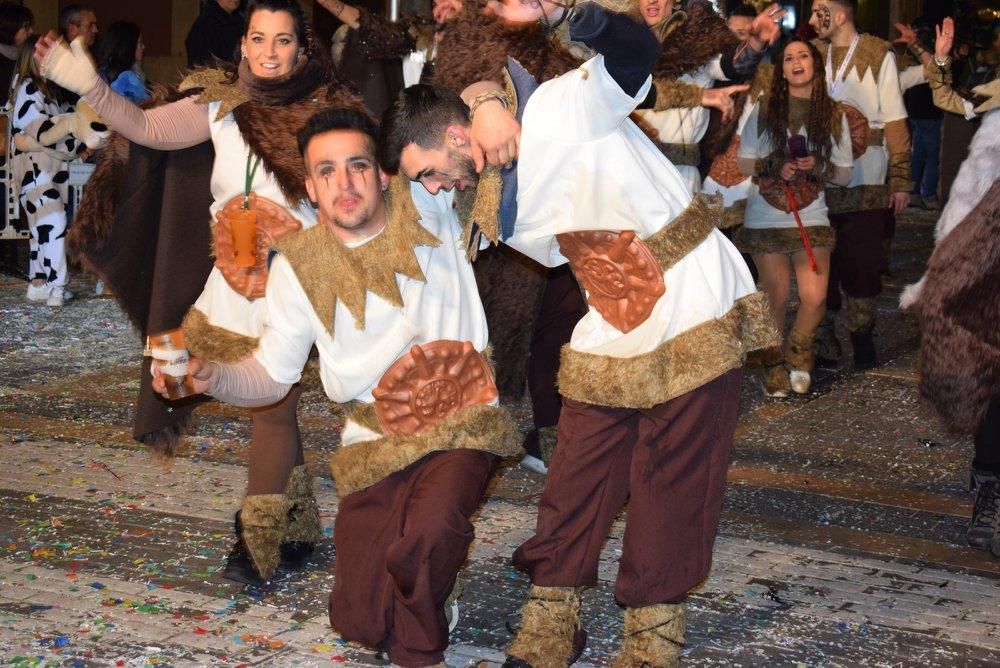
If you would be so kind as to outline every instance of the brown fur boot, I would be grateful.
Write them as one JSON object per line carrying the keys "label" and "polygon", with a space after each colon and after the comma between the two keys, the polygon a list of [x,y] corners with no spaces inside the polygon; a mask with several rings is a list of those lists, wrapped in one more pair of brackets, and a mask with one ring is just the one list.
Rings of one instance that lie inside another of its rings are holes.
{"label": "brown fur boot", "polygon": [[288,511],[288,524],[280,545],[281,565],[293,568],[299,567],[312,553],[315,547],[324,537],[318,505],[313,490],[313,478],[306,465],[299,465],[292,469],[286,493],[290,507]]}
{"label": "brown fur boot", "polygon": [[532,668],[564,668],[576,660],[582,651],[586,638],[586,632],[579,626],[580,589],[569,587],[542,587],[533,585],[530,590],[529,598],[522,607],[522,618],[520,628],[507,650],[508,656],[523,663],[513,663],[519,665],[529,664]]}
{"label": "brown fur boot", "polygon": [[781,347],[772,347],[762,350],[761,358],[763,365],[763,374],[764,390],[767,396],[779,398],[787,397],[791,388],[788,371],[784,365],[784,355]]}
{"label": "brown fur boot", "polygon": [[623,642],[618,655],[612,664],[612,668],[663,668],[679,665],[680,652],[684,644],[685,620],[684,603],[676,604],[659,604],[637,608],[626,608],[623,632]]}
{"label": "brown fur boot", "polygon": [[807,394],[811,385],[811,372],[814,366],[814,354],[813,347],[815,334],[805,334],[793,328],[789,333],[785,357],[786,366],[789,370],[790,384],[792,390],[798,394]]}
{"label": "brown fur boot", "polygon": [[257,571],[263,580],[269,580],[273,575],[279,562],[279,544],[286,530],[289,507],[289,500],[282,494],[251,495],[245,498],[240,514],[242,529],[242,539]]}

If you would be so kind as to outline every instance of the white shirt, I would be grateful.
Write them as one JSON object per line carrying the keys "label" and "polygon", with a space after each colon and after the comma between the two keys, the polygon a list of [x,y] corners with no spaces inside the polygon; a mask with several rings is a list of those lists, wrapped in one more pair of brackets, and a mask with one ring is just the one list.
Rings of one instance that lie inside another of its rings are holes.
{"label": "white shirt", "polygon": [[[518,163],[518,218],[510,245],[547,267],[566,263],[554,235],[564,232],[592,230],[635,230],[640,238],[647,238],[674,220],[690,203],[693,195],[675,168],[627,116],[645,98],[652,81],[648,80],[633,98],[625,94],[607,71],[599,54],[576,70],[542,84],[527,102],[522,124],[521,151]],[[656,349],[668,340],[698,324],[725,314],[737,299],[755,292],[753,281],[736,248],[716,229],[697,247],[663,274],[666,290],[645,322],[625,335],[607,322],[591,307],[574,330],[570,344],[573,350],[625,358]]]}
{"label": "white shirt", "polygon": [[[340,403],[356,400],[368,403],[373,401],[372,391],[388,368],[414,345],[445,339],[471,342],[478,351],[484,350],[488,342],[486,320],[471,266],[467,260],[457,219],[448,197],[432,197],[419,183],[412,183],[411,192],[421,216],[421,224],[443,243],[437,247],[420,246],[413,249],[427,282],[396,275],[404,305],[398,307],[369,292],[366,296],[364,329],[358,329],[354,318],[340,301],[336,304],[332,337],[313,308],[287,259],[278,254],[272,262],[267,288],[268,325],[261,336],[259,348],[254,355],[275,381],[286,384],[297,383],[313,343],[319,351],[321,381],[328,398]],[[377,438],[377,434],[349,420],[341,437],[344,445]]]}
{"label": "white shirt", "polygon": [[[796,223],[793,214],[775,208],[761,196],[756,186],[749,195],[744,222],[744,226],[749,229],[780,228],[796,228]],[[767,157],[774,148],[768,136],[760,131],[761,114],[760,103],[755,103],[742,132],[738,158],[755,160]],[[835,167],[850,168],[853,164],[850,133],[846,114],[843,113],[839,135],[834,137],[829,160]],[[829,224],[828,213],[823,188],[817,198],[807,206],[799,210],[800,217],[804,226],[824,226]],[[808,137],[806,127],[801,127],[795,132],[788,130],[787,135],[798,134]]]}

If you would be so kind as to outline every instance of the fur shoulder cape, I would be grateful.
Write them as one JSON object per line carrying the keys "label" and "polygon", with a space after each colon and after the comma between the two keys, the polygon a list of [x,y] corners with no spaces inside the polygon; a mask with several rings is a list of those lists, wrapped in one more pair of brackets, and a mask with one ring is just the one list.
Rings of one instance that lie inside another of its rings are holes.
{"label": "fur shoulder cape", "polygon": [[579,66],[582,61],[574,56],[539,25],[509,26],[492,17],[488,17],[470,9],[459,14],[456,19],[446,24],[434,63],[434,71],[430,83],[444,86],[458,92],[475,82],[483,80],[502,82],[508,55],[512,56],[542,83]]}
{"label": "fur shoulder cape", "polygon": [[739,44],[738,39],[706,0],[688,0],[682,9],[688,17],[664,40],[662,52],[652,71],[654,79],[674,80],[684,74],[689,73],[706,64],[718,54]]}
{"label": "fur shoulder cape", "polygon": [[[875,80],[877,81],[886,55],[891,48],[890,43],[873,35],[862,32],[849,69],[855,70],[859,79],[863,79],[865,72],[870,69]],[[847,48],[834,50],[832,62],[835,72],[846,55]],[[827,51],[831,46],[829,42],[816,38],[813,43],[817,48],[825,62]]]}
{"label": "fur shoulder cape", "polygon": [[346,107],[367,112],[360,97],[348,91],[338,83],[323,84],[305,99],[286,105],[272,106],[247,99],[235,82],[231,82],[222,70],[200,70],[188,76],[181,85],[182,91],[202,90],[197,102],[206,104],[218,101],[231,108],[242,138],[256,155],[260,157],[264,168],[277,182],[288,203],[296,203],[307,198],[304,182],[306,176],[304,164],[297,147],[297,134],[313,114],[327,107]]}

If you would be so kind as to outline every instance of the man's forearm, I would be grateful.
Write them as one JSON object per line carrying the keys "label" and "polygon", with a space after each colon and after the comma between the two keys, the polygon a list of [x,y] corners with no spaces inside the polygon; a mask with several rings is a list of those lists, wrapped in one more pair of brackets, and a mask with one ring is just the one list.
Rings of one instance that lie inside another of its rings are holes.
{"label": "man's forearm", "polygon": [[625,93],[631,96],[636,95],[648,78],[661,52],[662,46],[648,27],[625,15],[611,12],[597,4],[587,2],[574,8],[569,18],[571,39],[585,44],[602,55],[608,72]]}
{"label": "man's forearm", "polygon": [[287,393],[292,385],[275,382],[258,360],[252,357],[232,364],[207,363],[211,366],[210,379],[211,386],[205,393],[226,403],[247,407],[258,407],[271,405],[281,400]]}

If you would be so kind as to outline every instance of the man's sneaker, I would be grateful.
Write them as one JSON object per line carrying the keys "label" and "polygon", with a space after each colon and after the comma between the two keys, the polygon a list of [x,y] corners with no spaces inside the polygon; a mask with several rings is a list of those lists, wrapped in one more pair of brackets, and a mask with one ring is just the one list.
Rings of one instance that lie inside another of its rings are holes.
{"label": "man's sneaker", "polygon": [[46,283],[37,286],[29,281],[27,289],[26,297],[29,301],[38,302],[46,301],[48,299],[50,291],[50,286]]}
{"label": "man's sneaker", "polygon": [[978,490],[974,505],[972,517],[966,536],[968,544],[972,547],[987,550],[992,550],[995,555],[1000,551],[1000,533],[998,533],[998,522],[1000,522],[1000,474],[984,471],[973,471],[973,483]]}
{"label": "man's sneaker", "polygon": [[60,286],[54,286],[49,293],[46,302],[47,306],[60,307],[64,305],[64,303],[74,298],[73,293]]}

